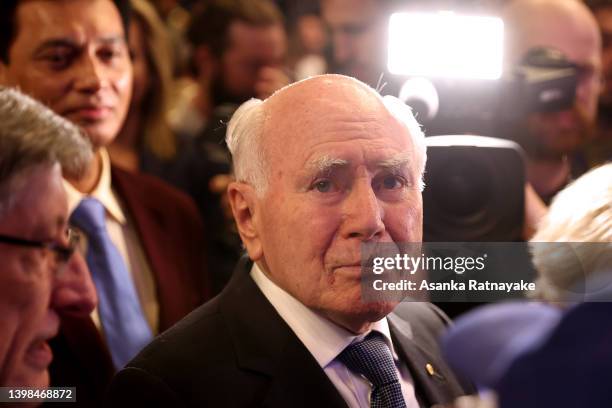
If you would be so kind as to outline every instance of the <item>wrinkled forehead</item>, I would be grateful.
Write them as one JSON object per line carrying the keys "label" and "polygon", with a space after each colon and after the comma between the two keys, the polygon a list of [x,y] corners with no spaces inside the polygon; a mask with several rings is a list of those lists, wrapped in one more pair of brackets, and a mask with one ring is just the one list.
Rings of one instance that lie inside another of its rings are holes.
{"label": "wrinkled forehead", "polygon": [[78,41],[88,37],[104,35],[111,36],[117,36],[123,39],[125,34],[121,14],[112,0],[26,0],[19,3],[16,12],[16,16],[18,35],[22,33],[34,38],[59,37],[68,37]]}
{"label": "wrinkled forehead", "polygon": [[0,230],[7,228],[14,234],[26,237],[48,237],[52,234],[65,229],[68,218],[68,206],[66,193],[63,185],[61,167],[57,162],[53,164],[42,164],[30,167],[21,172],[12,182],[13,192],[13,204],[9,212],[0,221]]}
{"label": "wrinkled forehead", "polygon": [[267,117],[277,122],[286,119],[294,120],[298,118],[303,119],[334,113],[347,112],[353,111],[357,114],[372,113],[382,107],[381,97],[371,88],[358,80],[346,76],[336,75],[326,75],[301,81],[280,90],[265,101],[264,106]]}
{"label": "wrinkled forehead", "polygon": [[267,102],[271,102],[266,108],[266,122],[264,128],[264,149],[274,156],[268,158],[274,163],[274,157],[290,158],[298,162],[312,154],[326,155],[359,150],[364,154],[376,152],[378,159],[412,152],[412,142],[407,127],[392,115],[375,92],[361,85],[348,82],[339,84],[321,84],[292,90],[292,92]]}

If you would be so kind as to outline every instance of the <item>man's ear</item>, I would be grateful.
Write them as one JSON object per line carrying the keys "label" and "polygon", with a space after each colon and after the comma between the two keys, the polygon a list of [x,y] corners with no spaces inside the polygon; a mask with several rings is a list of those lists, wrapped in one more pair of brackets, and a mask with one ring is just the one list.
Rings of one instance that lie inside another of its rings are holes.
{"label": "man's ear", "polygon": [[205,45],[200,45],[195,48],[192,55],[194,65],[197,71],[197,75],[200,81],[210,81],[216,77],[216,71],[219,69],[218,66],[219,65],[218,60],[209,47]]}
{"label": "man's ear", "polygon": [[227,192],[233,215],[239,233],[243,243],[245,246],[251,260],[256,261],[260,260],[263,255],[263,250],[260,235],[260,213],[261,209],[259,200],[253,187],[245,183],[239,182],[231,182],[228,187]]}

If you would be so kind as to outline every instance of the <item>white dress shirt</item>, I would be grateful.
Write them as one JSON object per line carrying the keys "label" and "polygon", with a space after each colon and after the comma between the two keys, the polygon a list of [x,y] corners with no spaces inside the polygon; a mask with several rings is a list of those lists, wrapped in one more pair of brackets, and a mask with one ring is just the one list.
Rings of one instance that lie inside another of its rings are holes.
{"label": "white dress shirt", "polygon": [[[337,356],[349,345],[366,337],[369,332],[360,335],[356,335],[337,325],[304,305],[269,279],[255,263],[251,271],[251,276],[264,295],[312,355],[324,371],[348,405],[353,408],[359,407],[364,408],[370,407],[371,384],[361,376],[348,370],[344,364],[337,360]],[[400,361],[393,346],[387,319],[384,318],[373,324],[371,329],[380,332],[389,346],[394,359],[404,399],[408,408],[418,408],[419,404],[416,400],[412,378],[406,365]]]}
{"label": "white dress shirt", "polygon": [[[140,240],[134,225],[123,210],[120,201],[111,186],[111,170],[110,159],[105,149],[100,149],[102,170],[100,178],[94,189],[88,194],[84,194],[75,189],[71,184],[64,180],[64,185],[67,193],[70,215],[74,211],[83,198],[90,197],[100,200],[106,211],[106,226],[111,240],[115,245],[121,255],[134,282],[137,293],[147,321],[154,335],[159,332],[159,306],[156,293],[156,283]],[[92,319],[99,330],[104,335],[97,308],[91,314]],[[85,249],[88,241],[83,236]]]}

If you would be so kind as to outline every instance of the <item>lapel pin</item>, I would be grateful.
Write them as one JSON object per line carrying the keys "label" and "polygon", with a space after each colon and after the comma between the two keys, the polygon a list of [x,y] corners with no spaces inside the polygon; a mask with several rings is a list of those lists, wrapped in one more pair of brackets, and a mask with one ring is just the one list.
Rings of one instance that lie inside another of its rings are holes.
{"label": "lapel pin", "polygon": [[428,374],[432,377],[434,377],[440,380],[444,380],[444,377],[437,372],[434,367],[431,363],[427,363],[425,366],[425,368]]}

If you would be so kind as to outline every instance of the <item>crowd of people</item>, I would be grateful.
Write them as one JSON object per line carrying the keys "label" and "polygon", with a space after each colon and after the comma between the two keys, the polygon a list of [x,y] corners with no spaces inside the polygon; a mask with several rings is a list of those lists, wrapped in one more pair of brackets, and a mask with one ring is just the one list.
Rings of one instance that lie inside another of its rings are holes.
{"label": "crowd of people", "polygon": [[[156,406],[545,407],[611,407],[608,372],[612,364],[609,348],[612,259],[612,214],[611,49],[612,2],[601,0],[508,0],[475,2],[474,9],[502,16],[505,26],[505,64],[513,67],[532,49],[543,46],[561,54],[576,74],[574,105],[553,111],[529,112],[511,126],[524,154],[524,239],[530,241],[537,286],[530,300],[484,306],[460,316],[454,327],[443,310],[428,302],[364,301],[361,283],[364,244],[420,243],[423,239],[423,177],[427,167],[426,128],[398,96],[401,80],[385,70],[387,21],[390,13],[452,6],[452,2],[411,0],[197,0],[193,1],[115,0],[10,0],[0,4],[0,387],[75,387],[77,406]],[[526,379],[535,372],[547,372],[545,380]]]}

